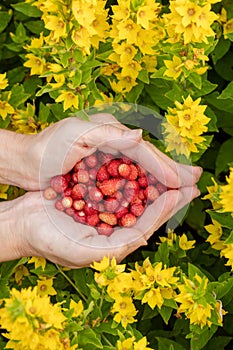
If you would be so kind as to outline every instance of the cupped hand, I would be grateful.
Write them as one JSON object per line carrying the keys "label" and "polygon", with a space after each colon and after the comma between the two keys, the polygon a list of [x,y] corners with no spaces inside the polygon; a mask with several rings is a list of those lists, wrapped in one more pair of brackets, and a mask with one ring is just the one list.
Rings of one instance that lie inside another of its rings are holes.
{"label": "cupped hand", "polygon": [[33,136],[31,148],[31,154],[34,154],[31,158],[31,182],[24,189],[31,190],[41,190],[47,188],[52,177],[61,174],[65,174],[73,168],[76,162],[84,157],[89,155],[95,151],[97,147],[101,147],[103,143],[107,146],[111,144],[111,147],[116,151],[121,151],[135,146],[135,144],[141,141],[142,134],[140,130],[124,130],[117,125],[106,123],[101,123],[98,119],[98,123],[82,120],[76,117],[71,117],[60,121],[50,126],[38,134]]}

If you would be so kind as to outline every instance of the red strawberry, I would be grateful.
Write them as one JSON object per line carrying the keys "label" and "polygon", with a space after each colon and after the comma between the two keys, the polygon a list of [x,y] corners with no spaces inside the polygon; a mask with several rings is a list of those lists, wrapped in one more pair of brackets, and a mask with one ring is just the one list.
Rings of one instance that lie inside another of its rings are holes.
{"label": "red strawberry", "polygon": [[73,201],[73,205],[74,209],[78,211],[83,209],[85,205],[85,201],[81,199],[79,200],[75,200]]}
{"label": "red strawberry", "polygon": [[54,190],[52,187],[49,187],[45,189],[43,193],[44,198],[48,200],[52,200],[56,198],[57,196],[57,192],[55,191]]}
{"label": "red strawberry", "polygon": [[136,165],[138,172],[138,176],[141,177],[148,175],[147,174],[146,170],[141,166],[142,165],[137,164]]}
{"label": "red strawberry", "polygon": [[134,197],[138,195],[139,191],[139,185],[137,181],[128,181],[125,186],[124,189],[124,197],[125,197],[127,201],[132,201]]}
{"label": "red strawberry", "polygon": [[86,218],[86,223],[91,226],[96,226],[99,222],[100,221],[99,218],[98,214],[96,213],[92,215],[88,215]]}
{"label": "red strawberry", "polygon": [[71,196],[72,191],[72,187],[69,187],[62,193],[63,197],[67,197]]}
{"label": "red strawberry", "polygon": [[142,204],[138,203],[135,203],[131,205],[130,209],[131,213],[137,217],[141,215],[142,215],[142,214],[144,211],[144,206]]}
{"label": "red strawberry", "polygon": [[144,190],[142,189],[140,189],[138,194],[138,198],[142,200],[144,200],[146,198],[145,195]]}
{"label": "red strawberry", "polygon": [[89,178],[92,180],[96,180],[97,170],[96,168],[91,168],[89,171]]}
{"label": "red strawberry", "polygon": [[64,211],[65,209],[63,205],[61,200],[59,198],[55,203],[55,208],[60,211]]}
{"label": "red strawberry", "polygon": [[109,174],[113,177],[119,177],[118,168],[121,163],[122,163],[121,160],[117,159],[114,159],[110,161],[107,165],[107,170]]}
{"label": "red strawberry", "polygon": [[124,178],[128,178],[130,174],[130,172],[131,170],[129,165],[124,163],[120,164],[118,167],[118,171],[121,177],[122,176]]}
{"label": "red strawberry", "polygon": [[130,169],[130,173],[127,179],[131,181],[136,180],[138,176],[138,172],[137,167],[133,164],[131,164],[129,165]]}
{"label": "red strawberry", "polygon": [[148,186],[148,182],[146,176],[141,176],[140,178],[139,176],[138,182],[140,186],[141,187],[146,188]]}
{"label": "red strawberry", "polygon": [[78,174],[78,182],[81,183],[88,183],[89,179],[89,175],[87,170],[81,169],[80,169],[77,174]]}
{"label": "red strawberry", "polygon": [[66,208],[65,210],[66,214],[73,217],[73,216],[75,213],[76,212],[74,208],[70,207],[71,208]]}
{"label": "red strawberry", "polygon": [[109,212],[113,212],[114,213],[117,209],[119,207],[119,203],[117,199],[113,198],[107,198],[104,203],[105,210]]}
{"label": "red strawberry", "polygon": [[99,216],[100,220],[112,226],[116,225],[117,223],[117,219],[115,215],[116,214],[105,212],[103,212],[99,214]]}
{"label": "red strawberry", "polygon": [[82,184],[78,184],[74,185],[74,186],[72,190],[71,195],[73,199],[82,199],[85,195],[87,191],[86,185]]}
{"label": "red strawberry", "polygon": [[107,163],[113,159],[113,155],[109,153],[104,153],[100,151],[97,156],[99,161],[100,161],[101,164],[103,164]]}
{"label": "red strawberry", "polygon": [[69,208],[72,207],[73,201],[73,199],[72,198],[67,196],[68,197],[63,197],[62,200],[62,204],[65,208]]}
{"label": "red strawberry", "polygon": [[108,180],[109,178],[109,174],[107,170],[105,165],[102,165],[98,171],[96,175],[96,178],[98,182],[103,182],[104,180]]}
{"label": "red strawberry", "polygon": [[155,186],[151,185],[150,185],[144,190],[145,196],[148,200],[153,202],[155,200],[159,197],[160,194],[158,190]]}
{"label": "red strawberry", "polygon": [[98,212],[98,204],[94,202],[92,202],[88,200],[85,204],[84,209],[85,214],[88,216],[95,214]]}
{"label": "red strawberry", "polygon": [[103,199],[103,195],[101,191],[96,187],[91,187],[88,189],[89,195],[89,197],[91,201],[99,202]]}
{"label": "red strawberry", "polygon": [[89,168],[93,168],[96,167],[96,166],[98,162],[97,158],[95,154],[93,154],[85,158],[85,163]]}
{"label": "red strawberry", "polygon": [[74,220],[78,222],[83,224],[86,223],[86,216],[84,212],[85,211],[78,211],[74,213],[73,218]]}
{"label": "red strawberry", "polygon": [[85,164],[83,160],[81,160],[77,162],[73,168],[73,171],[76,172],[77,172],[81,169],[85,169],[86,168]]}
{"label": "red strawberry", "polygon": [[121,225],[125,227],[130,227],[135,225],[136,223],[136,216],[131,213],[128,213],[123,216],[122,217],[120,220]]}
{"label": "red strawberry", "polygon": [[61,175],[57,175],[59,176],[56,176],[51,179],[51,183],[50,184],[54,191],[58,193],[61,193],[65,191],[68,186],[68,183],[65,177]]}
{"label": "red strawberry", "polygon": [[167,187],[161,183],[160,182],[156,184],[156,187],[160,194],[161,194],[167,191]]}
{"label": "red strawberry", "polygon": [[68,174],[63,175],[67,182],[69,183],[71,179],[71,174],[70,173],[66,173]]}
{"label": "red strawberry", "polygon": [[101,235],[110,236],[114,231],[113,227],[110,225],[106,223],[103,223],[103,222],[99,224],[97,228],[98,234]]}
{"label": "red strawberry", "polygon": [[114,194],[117,190],[121,188],[122,184],[122,180],[117,178],[115,179],[104,180],[103,182],[97,184],[100,190],[103,194],[103,195],[110,196]]}
{"label": "red strawberry", "polygon": [[128,213],[128,209],[126,207],[122,206],[120,206],[115,213],[116,218],[119,219],[124,215]]}
{"label": "red strawberry", "polygon": [[151,185],[152,184],[156,184],[158,181],[156,177],[149,173],[147,176],[148,183]]}
{"label": "red strawberry", "polygon": [[117,191],[113,193],[110,197],[111,198],[117,199],[119,202],[123,199],[123,195],[121,191]]}

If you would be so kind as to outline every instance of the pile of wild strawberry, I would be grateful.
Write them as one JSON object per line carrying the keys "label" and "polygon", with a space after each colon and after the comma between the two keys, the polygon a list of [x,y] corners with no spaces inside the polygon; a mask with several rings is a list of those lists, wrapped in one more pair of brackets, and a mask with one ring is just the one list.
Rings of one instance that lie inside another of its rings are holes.
{"label": "pile of wild strawberry", "polygon": [[127,157],[121,154],[116,159],[111,153],[104,153],[99,150],[77,162],[71,171],[64,175],[59,175],[52,178],[50,185],[44,192],[45,199],[53,199],[57,198],[55,204],[56,209],[63,211],[70,216],[76,221],[80,223],[96,227],[99,234],[108,236],[111,235],[115,226],[119,226],[130,227],[135,225],[137,218],[141,216],[147,205],[152,203],[161,194],[168,189],[151,174]]}

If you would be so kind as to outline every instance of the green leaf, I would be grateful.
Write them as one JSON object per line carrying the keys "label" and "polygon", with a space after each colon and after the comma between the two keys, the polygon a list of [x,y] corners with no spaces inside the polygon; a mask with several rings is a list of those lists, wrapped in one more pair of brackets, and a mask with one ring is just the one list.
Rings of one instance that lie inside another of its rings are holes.
{"label": "green leaf", "polygon": [[225,100],[219,99],[219,92],[215,92],[209,95],[210,96],[205,96],[205,101],[206,99],[207,103],[217,108],[217,109],[221,111],[222,110],[232,114],[233,108],[233,103],[232,99],[229,99]]}
{"label": "green leaf", "polygon": [[233,218],[230,213],[222,213],[211,210],[207,210],[208,214],[210,215],[212,220],[215,220],[219,222],[222,226],[231,229],[233,229]]}
{"label": "green leaf", "polygon": [[0,20],[0,33],[6,28],[12,17],[12,13],[4,11],[1,11]]}
{"label": "green leaf", "polygon": [[230,292],[233,287],[233,277],[231,277],[224,281],[214,282],[214,285],[216,282],[216,288],[214,288],[214,292],[216,293],[216,299],[221,299],[229,292]]}
{"label": "green leaf", "polygon": [[156,337],[156,339],[158,342],[158,350],[186,350],[182,345],[174,341],[164,337]]}
{"label": "green leaf", "polygon": [[196,88],[200,90],[202,87],[202,79],[200,75],[195,72],[192,72],[188,77],[188,81],[190,81]]}
{"label": "green leaf", "polygon": [[100,340],[100,336],[94,332],[94,330],[88,328],[84,330],[79,332],[78,335],[78,343],[80,348],[84,347],[84,349],[86,349],[88,348],[87,344],[88,344],[92,345],[89,347],[94,350],[95,349],[102,349],[103,347],[103,346]]}
{"label": "green leaf", "polygon": [[45,30],[44,26],[44,22],[40,20],[35,20],[37,21],[31,21],[24,23],[25,27],[31,32],[34,34],[40,35],[39,34],[44,31],[45,31],[45,35],[46,37],[47,30]]}
{"label": "green leaf", "polygon": [[229,167],[229,163],[233,162],[233,138],[230,138],[222,144],[219,150],[216,161],[215,175],[217,176],[222,172],[227,172]]}
{"label": "green leaf", "polygon": [[38,116],[40,121],[43,123],[45,123],[47,120],[50,113],[50,111],[49,107],[45,105],[41,102],[40,101],[39,110],[39,116]]}
{"label": "green leaf", "polygon": [[233,79],[233,52],[229,51],[221,60],[219,60],[215,66],[215,69],[218,74],[225,80],[228,81],[232,81]]}
{"label": "green leaf", "polygon": [[217,337],[213,337],[208,343],[205,349],[205,350],[222,349],[226,349],[226,347],[232,339],[232,337],[228,336],[215,336]]}
{"label": "green leaf", "polygon": [[222,92],[218,98],[221,99],[229,99],[233,100],[233,81],[231,82],[227,85],[227,86]]}
{"label": "green leaf", "polygon": [[8,71],[7,75],[8,79],[10,85],[14,85],[14,84],[22,82],[25,76],[25,71],[24,67],[17,67]]}
{"label": "green leaf", "polygon": [[136,103],[141,94],[144,87],[144,84],[142,82],[138,82],[138,83],[139,84],[134,87],[133,88],[129,93],[127,93],[126,97],[126,101],[130,103]]}
{"label": "green leaf", "polygon": [[233,229],[230,233],[229,237],[226,239],[224,243],[227,244],[233,244]]}
{"label": "green leaf", "polygon": [[224,38],[222,35],[220,39],[218,42],[218,43],[215,48],[211,55],[214,65],[218,62],[217,61],[221,59],[228,51],[230,49],[231,43],[229,40],[224,39]]}
{"label": "green leaf", "polygon": [[10,296],[10,290],[8,285],[9,281],[8,278],[1,278],[0,281],[0,299],[6,298]]}
{"label": "green leaf", "polygon": [[16,267],[20,265],[25,263],[27,260],[27,258],[21,258],[23,259],[8,261],[10,262],[5,262],[0,264],[0,281],[3,278],[7,278],[11,277],[12,274]]}
{"label": "green leaf", "polygon": [[17,108],[21,106],[31,95],[30,93],[25,93],[23,85],[14,85],[12,88],[11,92],[12,92],[9,102],[14,108]]}
{"label": "green leaf", "polygon": [[205,329],[199,333],[193,334],[193,336],[190,343],[191,343],[191,349],[194,350],[201,350],[208,342],[212,337],[216,331],[217,331],[218,327],[212,325],[210,329],[209,328]]}
{"label": "green leaf", "polygon": [[210,186],[214,185],[213,184],[212,177],[213,179],[213,174],[207,171],[203,171],[203,172],[198,183],[198,187],[202,194],[203,196],[206,193],[208,193],[207,187]]}
{"label": "green leaf", "polygon": [[149,84],[150,80],[149,79],[148,71],[144,69],[140,71],[138,77],[139,80],[146,84]]}
{"label": "green leaf", "polygon": [[212,109],[208,106],[207,107],[205,113],[206,116],[210,118],[210,120],[208,124],[207,123],[208,131],[215,132],[213,131],[218,131],[218,129],[216,125],[217,121],[217,119],[216,115]]}
{"label": "green leaf", "polygon": [[171,316],[173,309],[173,308],[166,306],[162,306],[162,308],[160,309],[158,309],[158,311],[162,318],[166,325],[167,323],[168,325],[168,322]]}
{"label": "green leaf", "polygon": [[23,2],[19,2],[21,3],[11,5],[16,11],[20,12],[29,17],[41,17],[42,13],[37,7],[31,5],[31,4]]}

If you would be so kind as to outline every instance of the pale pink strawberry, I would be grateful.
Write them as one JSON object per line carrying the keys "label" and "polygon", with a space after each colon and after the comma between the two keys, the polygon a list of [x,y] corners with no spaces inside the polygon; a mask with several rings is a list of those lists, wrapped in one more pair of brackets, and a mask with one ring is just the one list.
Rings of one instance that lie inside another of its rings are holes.
{"label": "pale pink strawberry", "polygon": [[103,164],[107,163],[113,159],[113,155],[109,153],[104,153],[100,151],[97,155],[98,159],[101,164]]}
{"label": "pale pink strawberry", "polygon": [[87,170],[81,169],[78,172],[78,183],[88,183],[89,181],[89,174]]}
{"label": "pale pink strawberry", "polygon": [[50,187],[46,188],[43,192],[43,195],[45,199],[50,200],[52,200],[56,198],[58,194],[57,193],[52,187]]}
{"label": "pale pink strawberry", "polygon": [[76,222],[84,224],[85,222],[86,224],[86,216],[84,212],[85,211],[76,211],[73,216],[73,218]]}
{"label": "pale pink strawberry", "polygon": [[123,193],[121,191],[117,191],[113,193],[110,197],[111,198],[117,199],[120,203],[123,198]]}
{"label": "pale pink strawberry", "polygon": [[84,209],[83,209],[85,213],[87,216],[92,215],[98,213],[98,203],[92,202],[89,200],[87,200],[85,204]]}
{"label": "pale pink strawberry", "polygon": [[117,219],[115,215],[115,214],[107,212],[101,212],[103,213],[99,213],[99,218],[101,221],[106,223],[112,226],[115,226],[117,223]]}
{"label": "pale pink strawberry", "polygon": [[68,186],[68,183],[65,177],[61,175],[60,175],[53,177],[51,180],[50,185],[53,189],[55,192],[60,193],[64,192]]}
{"label": "pale pink strawberry", "polygon": [[83,209],[85,205],[85,201],[81,199],[79,200],[74,200],[73,203],[73,208],[78,211]]}
{"label": "pale pink strawberry", "polygon": [[114,231],[113,227],[110,225],[106,223],[103,222],[99,224],[97,228],[98,234],[101,235],[110,236]]}
{"label": "pale pink strawberry", "polygon": [[62,201],[63,200],[60,199],[56,200],[55,204],[55,208],[60,211],[64,211],[65,209],[62,203]]}
{"label": "pale pink strawberry", "polygon": [[75,213],[76,212],[74,208],[70,207],[71,208],[66,208],[65,210],[66,214],[72,217],[73,217],[73,216]]}
{"label": "pale pink strawberry", "polygon": [[160,194],[162,194],[167,191],[167,187],[161,183],[157,183],[156,186],[156,187]]}
{"label": "pale pink strawberry", "polygon": [[89,198],[90,200],[95,202],[99,202],[103,199],[103,195],[101,191],[96,187],[90,187],[88,190]]}
{"label": "pale pink strawberry", "polygon": [[94,180],[92,181],[96,180],[97,170],[96,168],[91,168],[89,171],[89,176],[90,180]]}
{"label": "pale pink strawberry", "polygon": [[70,197],[67,196],[65,197],[63,197],[62,200],[62,205],[66,208],[71,208],[73,203],[73,201],[72,197],[68,196]]}
{"label": "pale pink strawberry", "polygon": [[160,195],[159,191],[158,190],[155,186],[151,185],[150,185],[144,190],[145,196],[148,200],[152,202],[157,199]]}
{"label": "pale pink strawberry", "polygon": [[86,167],[86,166],[83,160],[81,160],[77,162],[73,168],[73,171],[76,172],[77,172],[81,169],[85,169]]}
{"label": "pale pink strawberry", "polygon": [[154,184],[158,183],[158,182],[157,178],[153,175],[149,173],[148,172],[147,179],[149,184],[152,185],[150,184]]}
{"label": "pale pink strawberry", "polygon": [[135,181],[128,181],[125,186],[124,189],[124,196],[127,201],[132,201],[134,197],[138,195],[139,191],[139,186],[138,182],[134,180]]}
{"label": "pale pink strawberry", "polygon": [[92,168],[96,167],[96,166],[98,162],[98,160],[95,154],[93,154],[91,155],[86,157],[85,159],[85,163],[87,167]]}
{"label": "pale pink strawberry", "polygon": [[117,209],[119,207],[119,203],[117,199],[113,198],[107,198],[104,203],[105,210],[109,212],[113,212],[114,213]]}
{"label": "pale pink strawberry", "polygon": [[128,165],[132,163],[132,160],[126,156],[124,155],[122,155],[121,158],[122,162]]}

